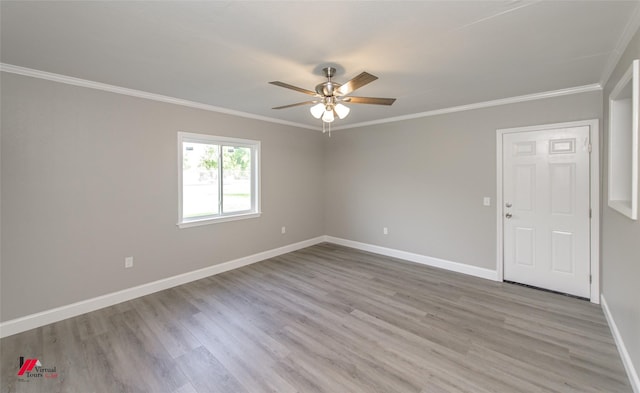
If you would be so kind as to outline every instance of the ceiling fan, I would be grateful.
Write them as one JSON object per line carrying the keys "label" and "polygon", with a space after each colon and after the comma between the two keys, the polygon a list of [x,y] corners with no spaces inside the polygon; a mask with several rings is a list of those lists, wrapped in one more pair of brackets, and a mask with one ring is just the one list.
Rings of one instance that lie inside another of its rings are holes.
{"label": "ceiling fan", "polygon": [[345,118],[351,110],[342,103],[385,105],[392,105],[396,99],[392,98],[363,97],[349,96],[353,91],[374,81],[379,78],[371,74],[363,72],[349,81],[343,84],[331,80],[337,70],[333,67],[324,67],[323,71],[327,81],[321,83],[316,86],[314,91],[309,90],[278,81],[268,82],[271,84],[300,92],[316,98],[313,100],[271,108],[274,109],[281,109],[305,105],[310,105],[315,104],[310,109],[312,115],[318,119],[322,118],[323,124],[323,133],[325,123],[330,123],[334,121],[336,116],[341,119]]}

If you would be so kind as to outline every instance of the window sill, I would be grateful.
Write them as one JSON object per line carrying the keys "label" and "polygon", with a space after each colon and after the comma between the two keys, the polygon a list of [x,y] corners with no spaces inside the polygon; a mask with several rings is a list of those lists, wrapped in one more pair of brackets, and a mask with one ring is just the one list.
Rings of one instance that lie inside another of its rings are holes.
{"label": "window sill", "polygon": [[184,221],[176,224],[180,229],[192,227],[199,226],[214,224],[225,222],[241,220],[246,219],[257,218],[261,216],[261,211],[256,213],[248,213],[229,216],[216,217],[214,218],[196,219],[188,221]]}
{"label": "window sill", "polygon": [[624,201],[625,200],[609,200],[608,204],[610,208],[615,210],[631,219],[636,220],[637,218],[637,213],[634,208],[632,201],[628,200]]}

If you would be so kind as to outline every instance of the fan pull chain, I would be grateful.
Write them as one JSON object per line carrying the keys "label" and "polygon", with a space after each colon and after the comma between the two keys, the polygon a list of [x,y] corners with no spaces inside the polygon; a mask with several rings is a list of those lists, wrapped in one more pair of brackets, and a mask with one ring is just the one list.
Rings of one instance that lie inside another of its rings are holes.
{"label": "fan pull chain", "polygon": [[[323,121],[322,123],[323,125],[323,131],[322,129],[323,134],[327,132],[328,132],[328,136],[331,137],[331,123],[327,123]],[[326,124],[328,124],[328,128],[327,130]]]}

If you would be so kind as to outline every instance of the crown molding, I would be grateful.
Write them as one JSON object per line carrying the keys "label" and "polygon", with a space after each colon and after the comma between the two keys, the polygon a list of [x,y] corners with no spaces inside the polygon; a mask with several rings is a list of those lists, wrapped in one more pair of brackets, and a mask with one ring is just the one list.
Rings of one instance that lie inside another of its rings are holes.
{"label": "crown molding", "polygon": [[607,83],[631,40],[640,27],[640,3],[639,3],[624,30],[608,60],[604,70],[600,79],[600,84],[604,87]]}
{"label": "crown molding", "polygon": [[262,116],[240,111],[224,108],[202,103],[167,96],[108,84],[77,78],[8,64],[4,63],[0,63],[0,71],[10,73],[42,79],[82,87],[99,90],[140,98],[198,109],[240,117],[308,129],[316,131],[322,130],[319,127]]}
{"label": "crown molding", "polygon": [[343,126],[333,127],[332,131],[368,126],[433,116],[478,109],[530,101],[569,95],[603,90],[601,84],[586,85],[545,92],[531,94],[500,99],[440,109],[418,113],[388,118],[348,125]]}
{"label": "crown molding", "polygon": [[[120,94],[172,104],[256,120],[269,122],[317,131],[322,131],[321,127],[277,119],[186,100],[103,83],[22,67],[4,63],[0,63],[0,71],[32,77],[51,81]],[[529,101],[602,90],[602,84],[592,84],[581,86],[488,101],[399,116],[341,126],[332,126],[332,131],[348,129],[414,119],[477,109]]]}

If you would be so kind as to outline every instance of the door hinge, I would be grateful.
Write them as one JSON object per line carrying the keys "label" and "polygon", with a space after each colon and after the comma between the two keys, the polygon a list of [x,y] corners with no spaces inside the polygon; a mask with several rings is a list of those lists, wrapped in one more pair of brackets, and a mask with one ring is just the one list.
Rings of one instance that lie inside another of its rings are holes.
{"label": "door hinge", "polygon": [[592,218],[592,210],[590,207],[589,212],[589,218]]}
{"label": "door hinge", "polygon": [[591,153],[592,151],[592,145],[590,142],[588,145],[588,152]]}
{"label": "door hinge", "polygon": [[591,285],[592,281],[592,275],[589,275],[589,282]]}

